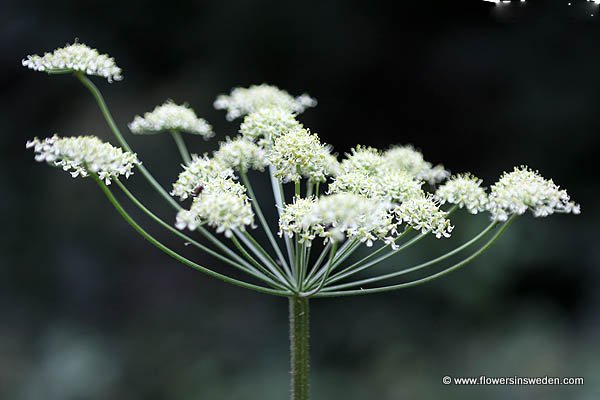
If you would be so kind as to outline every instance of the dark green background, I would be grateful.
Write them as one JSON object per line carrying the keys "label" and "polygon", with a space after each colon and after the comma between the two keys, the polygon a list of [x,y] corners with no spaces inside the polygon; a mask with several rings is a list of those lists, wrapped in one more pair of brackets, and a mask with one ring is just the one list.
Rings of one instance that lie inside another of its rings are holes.
{"label": "dark green background", "polygon": [[[598,200],[599,193],[597,160],[600,124],[600,16],[597,7],[582,1],[532,2],[501,9],[485,2],[405,2],[393,9],[377,2],[339,0],[335,1],[88,2],[4,0],[0,6],[0,62],[2,149],[0,176],[1,247],[0,262],[0,399],[284,399],[287,392],[287,302],[226,285],[179,265],[141,239],[116,214],[95,185],[34,162],[23,143],[32,136],[95,134],[108,141],[112,138],[88,92],[73,78],[35,73],[19,66],[23,56],[59,47],[75,38],[115,57],[126,79],[113,85],[96,79],[123,131],[133,116],[169,99],[189,103],[215,126],[218,136],[210,142],[190,138],[192,151],[205,152],[238,129],[211,106],[215,97],[234,86],[268,82],[298,94],[305,91],[319,99],[319,106],[301,116],[302,121],[342,154],[358,143],[383,147],[392,143],[414,143],[432,161],[457,172],[469,170],[481,176],[489,186],[505,170],[526,162],[567,189],[584,210],[581,216],[556,216],[546,219],[520,218],[496,246],[466,269],[425,286],[384,295],[312,302],[313,391],[315,399],[596,399],[600,395]],[[481,376],[585,376],[584,387],[449,387],[441,384],[441,376]],[[177,151],[167,136],[135,137],[127,137],[146,165],[164,185],[170,185],[180,171]],[[459,213],[451,243],[425,242],[398,258],[396,265],[408,265],[440,253],[446,245],[459,243],[486,223],[486,217],[466,218]],[[169,222],[175,217],[137,173],[128,184]],[[183,249],[201,263],[227,270],[203,255]],[[173,245],[173,239],[154,227],[149,230]],[[266,197],[267,180],[256,179],[256,185]]]}

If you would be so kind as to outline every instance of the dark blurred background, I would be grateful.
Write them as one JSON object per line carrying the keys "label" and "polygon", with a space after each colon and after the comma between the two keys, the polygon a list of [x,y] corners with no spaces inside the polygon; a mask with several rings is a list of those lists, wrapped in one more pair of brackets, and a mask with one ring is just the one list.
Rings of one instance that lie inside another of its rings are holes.
{"label": "dark blurred background", "polygon": [[[583,1],[530,2],[497,7],[484,1],[445,2],[401,1],[393,8],[379,1],[154,1],[89,2],[4,0],[0,6],[0,63],[2,147],[0,178],[1,245],[0,266],[0,399],[284,399],[288,392],[287,302],[224,284],[175,263],[136,235],[117,215],[92,181],[77,179],[35,162],[23,143],[33,136],[92,134],[114,141],[89,93],[73,77],[40,74],[20,67],[23,56],[55,49],[76,38],[113,56],[124,70],[125,81],[111,84],[95,78],[120,126],[148,168],[168,187],[180,171],[178,153],[167,136],[132,137],[125,126],[132,118],[169,98],[188,103],[213,124],[219,136],[208,142],[188,138],[191,149],[197,153],[214,149],[218,140],[236,133],[239,122],[230,123],[211,106],[215,97],[233,87],[268,82],[296,94],[307,92],[319,100],[319,106],[302,114],[301,120],[342,154],[358,143],[381,147],[394,143],[413,143],[434,163],[441,162],[454,172],[473,171],[491,185],[502,172],[524,162],[567,189],[582,206],[582,215],[519,219],[497,245],[466,269],[425,286],[383,295],[312,302],[313,395],[317,399],[598,399],[600,394],[598,199],[599,192],[597,163],[600,123],[600,13],[597,6]],[[443,386],[441,376],[482,376],[585,376],[585,386],[557,387]],[[127,184],[167,221],[175,216],[136,173]],[[430,257],[450,245],[431,239],[397,259],[403,266]],[[467,218],[458,213],[453,244],[459,243],[487,223],[486,216]],[[224,270],[216,261],[183,249],[200,262]],[[160,238],[175,245],[174,239],[142,220]],[[255,185],[267,194],[268,182],[257,175]]]}

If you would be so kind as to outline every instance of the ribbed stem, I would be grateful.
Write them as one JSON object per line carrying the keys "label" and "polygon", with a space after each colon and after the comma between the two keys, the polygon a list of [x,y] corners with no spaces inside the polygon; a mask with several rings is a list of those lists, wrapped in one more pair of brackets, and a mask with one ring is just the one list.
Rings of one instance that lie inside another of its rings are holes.
{"label": "ribbed stem", "polygon": [[309,302],[308,298],[298,297],[289,297],[289,304],[290,345],[291,367],[291,400],[309,400]]}

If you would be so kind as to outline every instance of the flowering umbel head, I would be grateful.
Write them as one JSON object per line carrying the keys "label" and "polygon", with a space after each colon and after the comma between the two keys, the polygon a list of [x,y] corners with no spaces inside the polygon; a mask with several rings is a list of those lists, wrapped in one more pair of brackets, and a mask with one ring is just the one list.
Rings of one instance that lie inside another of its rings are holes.
{"label": "flowering umbel head", "polygon": [[492,184],[488,207],[493,219],[503,221],[513,214],[520,215],[529,210],[537,217],[545,217],[554,213],[567,213],[580,214],[580,205],[570,201],[570,197],[565,190],[561,189],[551,180],[544,179],[537,171],[532,170],[526,166],[517,167],[511,172],[505,172],[497,183]]}
{"label": "flowering umbel head", "polygon": [[265,107],[247,115],[244,119],[239,130],[242,135],[250,140],[257,141],[265,147],[269,147],[272,143],[273,139],[288,132],[303,128],[302,124],[297,121],[295,113],[284,108],[278,107]]}
{"label": "flowering umbel head", "polygon": [[173,188],[171,195],[179,197],[182,201],[198,192],[198,190],[202,190],[206,184],[216,178],[229,178],[234,176],[234,171],[217,160],[213,158],[209,158],[207,155],[201,156],[194,155],[190,164],[182,167],[185,169],[179,175],[178,180],[173,184]]}
{"label": "flowering umbel head", "polygon": [[273,145],[268,154],[268,160],[276,169],[275,175],[284,182],[299,182],[303,177],[312,182],[324,182],[332,169],[332,160],[330,156],[331,151],[330,147],[321,143],[318,135],[312,133],[305,129],[296,129],[275,138]]}
{"label": "flowering umbel head", "polygon": [[434,166],[429,162],[425,160],[422,153],[410,145],[404,146],[393,146],[382,155],[390,167],[406,171],[418,179],[421,179],[433,185],[444,180],[450,176],[450,173],[444,169],[443,165],[438,165]]}
{"label": "flowering umbel head", "polygon": [[36,55],[30,55],[25,59],[22,60],[22,65],[31,69],[38,71],[51,73],[72,72],[81,72],[87,75],[91,75],[100,76],[106,78],[109,82],[122,80],[121,70],[116,64],[114,59],[106,54],[101,54],[95,49],[89,47],[82,43],[77,42],[55,50],[51,53],[46,53],[42,56]]}
{"label": "flowering umbel head", "polygon": [[233,139],[227,138],[226,142],[221,142],[219,149],[214,152],[214,159],[222,165],[244,173],[251,169],[256,170],[263,171],[267,163],[265,150],[253,142],[241,136]]}
{"label": "flowering umbel head", "polygon": [[231,121],[237,118],[259,110],[263,108],[276,107],[297,113],[302,113],[306,108],[315,107],[317,103],[315,99],[305,94],[295,97],[291,96],[289,93],[274,86],[263,84],[259,85],[253,85],[248,88],[234,88],[229,95],[219,95],[214,103],[214,108],[227,110],[226,118]]}
{"label": "flowering umbel head", "polygon": [[133,133],[140,134],[152,134],[167,131],[176,131],[199,135],[207,139],[214,135],[211,125],[207,121],[202,118],[197,117],[196,113],[188,106],[175,104],[172,100],[169,100],[162,105],[155,107],[153,111],[147,112],[143,116],[135,116],[133,121],[129,124],[129,128]]}
{"label": "flowering umbel head", "polygon": [[375,240],[380,239],[391,243],[396,233],[397,224],[391,212],[392,207],[391,203],[378,199],[371,199],[348,193],[341,193],[321,197],[317,200],[313,197],[308,199],[295,199],[294,203],[286,206],[282,213],[280,221],[280,235],[287,235],[291,238],[295,233],[310,246],[312,241],[317,237],[322,237],[331,242],[339,242],[347,238],[357,239],[371,246]]}
{"label": "flowering umbel head", "polygon": [[203,182],[203,188],[194,199],[189,210],[182,210],[177,213],[176,224],[177,228],[182,229],[187,228],[194,231],[199,225],[206,223],[210,226],[216,229],[216,233],[224,233],[227,237],[231,237],[234,230],[245,230],[246,226],[253,225],[254,217],[251,206],[244,187],[238,183],[229,178],[213,178]]}
{"label": "flowering umbel head", "polygon": [[127,178],[132,175],[134,166],[141,164],[135,153],[128,152],[104,142],[94,136],[66,137],[61,138],[56,135],[42,140],[35,138],[27,143],[26,148],[33,148],[35,155],[35,161],[46,162],[53,166],[59,167],[70,173],[72,177],[86,177],[91,173],[97,174],[99,178],[110,184],[111,180],[123,175]]}
{"label": "flowering umbel head", "polygon": [[442,204],[448,203],[455,204],[461,208],[466,208],[472,214],[476,214],[485,210],[488,203],[488,198],[485,189],[481,186],[482,180],[468,173],[454,176],[443,185],[439,187],[436,192],[436,196]]}

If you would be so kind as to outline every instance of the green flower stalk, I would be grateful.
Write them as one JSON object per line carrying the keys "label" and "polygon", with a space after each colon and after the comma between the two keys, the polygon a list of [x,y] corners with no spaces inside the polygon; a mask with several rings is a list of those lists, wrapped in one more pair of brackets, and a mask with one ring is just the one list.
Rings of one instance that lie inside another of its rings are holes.
{"label": "green flower stalk", "polygon": [[[183,160],[182,168],[169,193],[140,162],[115,123],[101,93],[87,76],[102,76],[110,82],[122,79],[121,71],[112,58],[78,42],[42,56],[27,56],[22,65],[37,71],[74,76],[91,92],[121,148],[92,136],[35,138],[26,144],[35,152],[35,160],[63,169],[75,178],[91,178],[123,218],[147,241],[179,262],[225,282],[262,293],[287,298],[289,302],[291,377],[291,400],[309,399],[309,307],[312,299],[361,295],[399,290],[429,282],[461,268],[491,247],[517,217],[530,210],[536,218],[557,213],[580,214],[580,206],[571,201],[566,191],[527,167],[521,166],[503,175],[487,192],[482,180],[469,173],[451,175],[444,167],[427,162],[420,151],[409,145],[381,150],[358,145],[340,161],[332,148],[298,121],[299,114],[317,103],[307,94],[295,97],[280,89],[265,84],[232,90],[231,94],[219,96],[213,106],[225,110],[228,121],[244,116],[239,128],[240,135],[221,142],[212,154],[190,154],[181,133],[196,134],[208,139],[214,135],[212,127],[189,107],[168,101],[142,116],[136,116],[128,126],[134,134],[171,133]],[[398,267],[389,272],[377,272],[377,267],[384,261],[430,237],[441,240],[450,238],[454,228],[449,216],[462,208],[466,215],[490,213],[490,224],[454,249],[418,265]],[[115,196],[114,191],[123,192],[125,198],[165,230],[214,258],[222,271],[198,264],[166,246],[140,226]],[[162,220],[128,189],[125,180],[137,169],[174,210],[171,223]],[[248,176],[250,170],[262,172],[271,183],[274,197],[260,205]],[[401,278],[434,266],[439,267],[422,278],[396,281]],[[276,207],[279,221],[267,221],[262,207]],[[264,247],[252,234],[263,229],[269,243]],[[226,268],[233,268],[244,273],[245,279],[232,278]],[[209,243],[204,245],[191,236],[198,233]],[[460,254],[462,259],[452,264],[445,261]],[[293,196],[286,196],[285,184],[293,188]],[[360,248],[366,256],[355,257]],[[369,270],[370,276],[355,277]]]}

